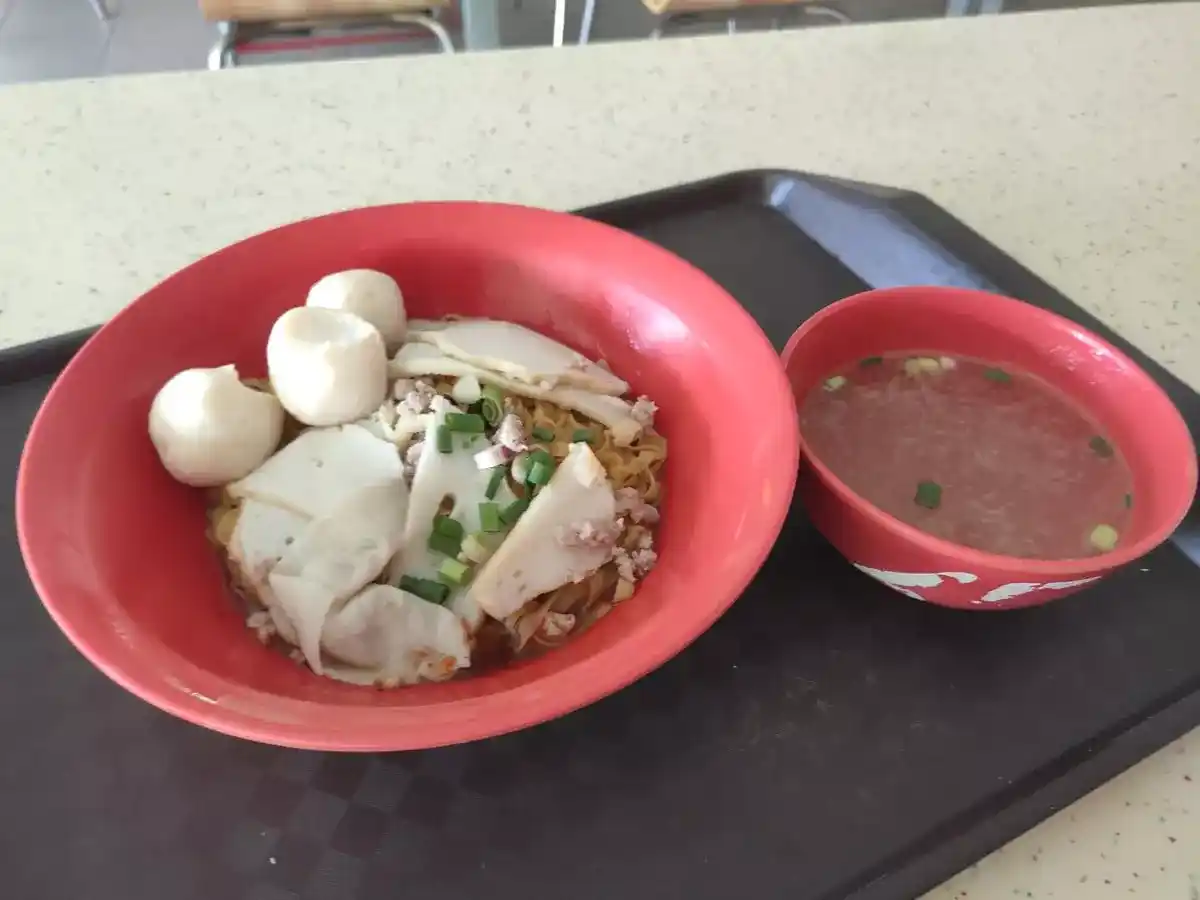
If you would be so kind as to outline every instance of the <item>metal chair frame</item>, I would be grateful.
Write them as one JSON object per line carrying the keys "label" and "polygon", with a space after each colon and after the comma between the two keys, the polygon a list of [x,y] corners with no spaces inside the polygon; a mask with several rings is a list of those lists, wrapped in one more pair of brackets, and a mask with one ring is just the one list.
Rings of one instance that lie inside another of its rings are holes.
{"label": "metal chair frame", "polygon": [[[339,20],[307,20],[300,22],[257,22],[244,24],[227,21],[217,22],[218,39],[208,54],[208,69],[213,70],[237,67],[239,38],[248,31],[256,37],[265,36],[306,26],[313,28],[334,23]],[[395,13],[356,18],[352,21],[365,24],[375,24],[393,26],[410,26],[423,29],[431,33],[438,44],[441,52],[453,54],[455,50],[453,41],[447,29],[437,20],[433,10],[426,14]]]}

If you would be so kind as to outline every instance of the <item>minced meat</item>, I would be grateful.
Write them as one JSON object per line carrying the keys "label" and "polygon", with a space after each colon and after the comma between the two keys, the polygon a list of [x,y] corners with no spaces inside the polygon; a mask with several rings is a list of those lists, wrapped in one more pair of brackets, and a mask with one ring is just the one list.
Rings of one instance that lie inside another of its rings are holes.
{"label": "minced meat", "polygon": [[630,412],[630,416],[641,425],[648,428],[653,426],[658,407],[649,397],[642,395],[637,398]]}
{"label": "minced meat", "polygon": [[568,547],[584,547],[589,548],[610,547],[614,545],[624,528],[624,519],[619,519],[611,522],[599,522],[591,520],[582,521],[560,529],[557,536],[560,543]]}
{"label": "minced meat", "polygon": [[631,583],[635,583],[651,571],[657,561],[657,553],[652,549],[644,548],[629,551],[619,547],[614,552],[614,560],[620,579]]}
{"label": "minced meat", "polygon": [[404,396],[403,404],[414,414],[420,414],[426,412],[438,395],[435,389],[425,381],[417,380],[412,384],[410,389]]}
{"label": "minced meat", "polygon": [[623,487],[616,491],[617,514],[628,515],[636,524],[656,524],[659,519],[659,514],[657,509],[643,500],[635,488],[629,487]]}

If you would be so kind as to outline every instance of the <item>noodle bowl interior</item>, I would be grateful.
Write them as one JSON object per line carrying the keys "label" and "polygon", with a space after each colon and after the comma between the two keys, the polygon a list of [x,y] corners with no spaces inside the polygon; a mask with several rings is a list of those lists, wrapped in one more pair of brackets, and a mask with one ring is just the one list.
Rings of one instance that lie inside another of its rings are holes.
{"label": "noodle bowl interior", "polygon": [[242,379],[232,366],[182,372],[164,386],[151,408],[150,434],[164,466],[182,482],[208,491],[209,534],[257,638],[320,675],[363,686],[392,687],[455,677],[546,652],[578,635],[620,603],[629,601],[658,558],[654,546],[667,442],[654,428],[655,406],[648,396],[625,400],[629,386],[608,368],[536,332],[508,322],[474,319],[406,320],[400,287],[383,273],[357,270],[332,275],[313,286],[306,304],[281,315],[267,343],[268,379]]}

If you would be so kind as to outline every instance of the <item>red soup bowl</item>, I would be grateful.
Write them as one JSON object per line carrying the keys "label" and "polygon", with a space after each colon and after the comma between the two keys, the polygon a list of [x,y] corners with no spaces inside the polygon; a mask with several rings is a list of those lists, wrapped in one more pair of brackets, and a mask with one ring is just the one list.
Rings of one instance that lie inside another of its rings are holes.
{"label": "red soup bowl", "polygon": [[[774,542],[788,509],[797,473],[798,439],[792,394],[773,348],[748,314],[711,280],[682,260],[628,233],[568,215],[501,204],[429,203],[360,209],[293,224],[247,239],[188,266],[139,298],[93,336],[54,384],[32,427],[22,456],[17,491],[18,538],[29,571],[48,612],[83,655],[119,684],[167,712],[230,735],[297,748],[380,751],[430,747],[501,734],[559,716],[622,688],[682,650],[728,608],[752,579]],[[205,537],[205,497],[166,475],[146,434],[150,400],[167,379],[182,369],[236,363],[244,376],[264,375],[268,329],[284,310],[304,303],[310,284],[329,272],[362,267],[386,271],[400,282],[412,317],[481,316],[520,322],[601,359],[661,407],[657,424],[669,441],[657,567],[627,601],[577,639],[535,660],[447,682],[378,692],[320,678],[256,641],[224,585],[222,566]],[[730,440],[729,409],[757,424],[746,437]]]}
{"label": "red soup bowl", "polygon": [[1167,539],[1187,513],[1197,486],[1197,453],[1185,421],[1157,384],[1121,351],[1071,321],[1017,300],[972,290],[937,287],[904,287],[870,291],[839,301],[807,320],[790,339],[782,357],[798,406],[816,385],[853,361],[880,354],[915,350],[1006,363],[1039,377],[1090,413],[1121,449],[1133,473],[1135,504],[1121,543],[1114,551],[1077,559],[1026,559],[987,553],[936,538],[880,510],[837,478],[801,435],[802,469],[797,489],[815,525],[856,568],[907,596],[947,607],[981,610],[1011,609],[1043,604],[1081,589],[1148,552]]}

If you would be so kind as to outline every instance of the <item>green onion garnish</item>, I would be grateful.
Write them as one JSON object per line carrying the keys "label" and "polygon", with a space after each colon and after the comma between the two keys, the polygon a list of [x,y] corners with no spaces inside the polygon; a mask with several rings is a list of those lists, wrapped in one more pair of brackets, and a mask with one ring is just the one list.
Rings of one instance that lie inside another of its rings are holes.
{"label": "green onion garnish", "polygon": [[1124,504],[1127,509],[1132,508],[1133,502],[1133,497],[1131,493],[1126,493],[1124,497]]}
{"label": "green onion garnish", "polygon": [[1110,458],[1115,454],[1112,445],[1103,437],[1096,435],[1089,440],[1089,447],[1096,455],[1102,458]]}
{"label": "green onion garnish", "polygon": [[1004,370],[999,368],[987,368],[982,373],[984,378],[996,383],[1006,384],[1012,381],[1011,375]]}
{"label": "green onion garnish", "polygon": [[447,559],[442,562],[438,572],[439,581],[452,586],[461,586],[469,580],[471,573],[470,567],[456,559]]}
{"label": "green onion garnish", "polygon": [[[557,465],[554,458],[548,451],[539,448],[528,453],[526,459],[523,483],[535,486],[539,486],[546,483],[552,475]],[[534,472],[540,465],[541,469],[537,477],[546,479],[543,481],[534,481]],[[514,477],[517,470],[514,469]]]}
{"label": "green onion garnish", "polygon": [[504,410],[504,395],[499,389],[492,385],[483,387],[481,398],[479,402],[480,413],[485,421],[491,425],[497,425],[503,416]]}
{"label": "green onion garnish", "polygon": [[485,495],[488,500],[493,500],[496,496],[500,487],[505,482],[505,470],[503,466],[499,466],[493,470],[485,490]]}
{"label": "green onion garnish", "polygon": [[514,501],[503,509],[500,514],[502,520],[505,524],[510,526],[516,523],[528,508],[530,502],[527,498],[522,498]]}
{"label": "green onion garnish", "polygon": [[450,516],[444,515],[437,515],[434,519],[434,529],[437,533],[445,535],[449,537],[461,540],[465,533],[465,528],[460,522]]}
{"label": "green onion garnish", "polygon": [[453,448],[451,431],[448,426],[443,424],[438,426],[435,433],[436,444],[436,448],[438,452],[445,454],[451,453]]}
{"label": "green onion garnish", "polygon": [[532,435],[536,440],[546,442],[554,440],[555,436],[555,433],[553,429],[539,426],[532,429]]}
{"label": "green onion garnish", "polygon": [[448,535],[433,531],[428,538],[427,545],[429,549],[450,557],[456,557],[461,549],[461,538],[452,537]]}
{"label": "green onion garnish", "polygon": [[401,577],[399,585],[400,589],[428,601],[439,605],[445,602],[449,595],[449,586],[435,581],[406,575]]}
{"label": "green onion garnish", "polygon": [[494,551],[491,544],[495,543],[494,535],[489,538],[489,535],[482,532],[477,532],[466,537],[463,541],[461,555],[466,556],[469,561],[476,563],[482,563],[488,560]]}
{"label": "green onion garnish", "polygon": [[534,462],[530,469],[527,480],[528,484],[540,486],[545,484],[550,481],[555,468],[553,462],[548,463],[541,460]]}
{"label": "green onion garnish", "polygon": [[496,533],[503,530],[502,512],[498,504],[491,502],[479,503],[478,507],[481,526],[482,531],[486,533]]}
{"label": "green onion garnish", "polygon": [[861,359],[859,365],[864,368],[880,365],[883,363],[883,356],[871,356]]}
{"label": "green onion garnish", "polygon": [[591,429],[583,428],[574,431],[572,438],[572,442],[592,443],[594,439],[594,434]]}
{"label": "green onion garnish", "polygon": [[934,481],[923,481],[918,484],[914,498],[914,502],[918,505],[931,510],[937,509],[940,505],[942,492],[942,487]]}
{"label": "green onion garnish", "polygon": [[485,424],[482,416],[469,413],[447,413],[445,417],[445,426],[452,432],[475,434],[483,433]]}

